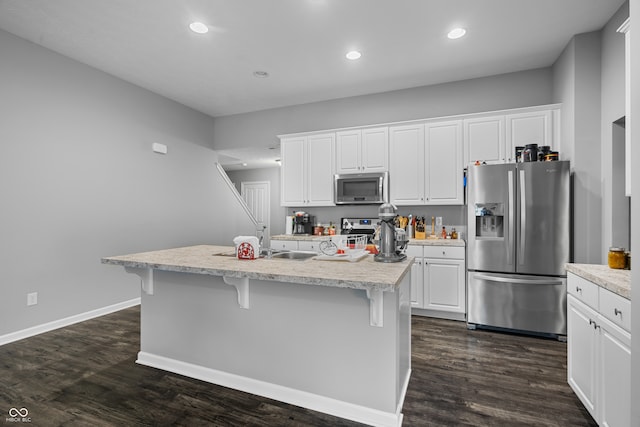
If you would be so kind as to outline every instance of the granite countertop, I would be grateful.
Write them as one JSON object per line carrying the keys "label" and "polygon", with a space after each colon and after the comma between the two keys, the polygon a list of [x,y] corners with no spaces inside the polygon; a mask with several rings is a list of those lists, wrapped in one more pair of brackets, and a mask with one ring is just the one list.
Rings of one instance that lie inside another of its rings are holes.
{"label": "granite countertop", "polygon": [[467,246],[465,240],[459,239],[444,239],[438,238],[440,239],[410,239],[409,245],[434,246],[446,246],[463,247]]}
{"label": "granite countertop", "polygon": [[[442,239],[410,239],[409,244],[411,245],[434,246],[444,246],[465,247],[466,243],[465,240],[459,239]],[[303,241],[320,241],[327,240],[335,236],[323,235],[324,236],[310,235],[283,234],[285,235],[275,235],[271,236],[271,240],[280,240]]]}
{"label": "granite countertop", "polygon": [[254,279],[335,287],[389,291],[394,292],[406,274],[411,268],[413,257],[397,263],[381,263],[373,261],[373,255],[368,255],[358,262],[338,261],[323,261],[312,258],[304,260],[269,259],[263,258],[252,260],[239,260],[234,256],[236,248],[228,246],[201,245],[118,256],[104,257],[101,263],[126,267],[147,268],[168,271]]}
{"label": "granite countertop", "polygon": [[584,264],[575,264],[571,263],[566,265],[566,270],[594,283],[599,286],[609,290],[627,299],[631,299],[631,270],[613,269],[609,268],[608,265]]}
{"label": "granite countertop", "polygon": [[326,235],[319,236],[317,235],[295,234],[284,234],[282,235],[276,235],[270,236],[271,240],[280,240],[303,241],[321,241],[328,240],[334,236]]}

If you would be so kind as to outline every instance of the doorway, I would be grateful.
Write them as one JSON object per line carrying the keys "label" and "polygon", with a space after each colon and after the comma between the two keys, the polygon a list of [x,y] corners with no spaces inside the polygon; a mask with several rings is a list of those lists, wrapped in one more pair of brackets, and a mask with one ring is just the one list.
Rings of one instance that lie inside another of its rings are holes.
{"label": "doorway", "polygon": [[256,181],[254,182],[241,182],[241,195],[245,201],[248,207],[258,222],[266,225],[267,227],[263,243],[263,247],[269,247],[270,245],[271,226],[270,219],[270,181]]}

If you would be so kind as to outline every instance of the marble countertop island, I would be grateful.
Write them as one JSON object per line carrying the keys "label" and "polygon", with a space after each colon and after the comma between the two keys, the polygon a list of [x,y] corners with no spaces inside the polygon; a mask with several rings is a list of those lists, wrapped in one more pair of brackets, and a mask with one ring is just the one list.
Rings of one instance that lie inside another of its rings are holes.
{"label": "marble countertop island", "polygon": [[314,259],[300,260],[272,259],[262,258],[254,260],[240,260],[235,257],[234,247],[228,246],[199,245],[126,255],[106,257],[102,259],[103,264],[119,265],[136,268],[149,268],[157,270],[265,280],[357,289],[371,289],[394,292],[413,264],[411,258],[398,263],[380,263],[373,260],[372,254],[357,262],[333,261],[322,261]]}
{"label": "marble countertop island", "polygon": [[141,278],[141,346],[136,363],[270,398],[370,425],[396,427],[402,424],[402,407],[411,372],[411,275],[412,257],[397,263],[378,263],[369,255],[357,261],[329,261],[312,258],[301,260],[259,258],[255,260],[240,260],[235,257],[235,248],[229,246],[199,245],[103,258],[102,263],[121,267]]}

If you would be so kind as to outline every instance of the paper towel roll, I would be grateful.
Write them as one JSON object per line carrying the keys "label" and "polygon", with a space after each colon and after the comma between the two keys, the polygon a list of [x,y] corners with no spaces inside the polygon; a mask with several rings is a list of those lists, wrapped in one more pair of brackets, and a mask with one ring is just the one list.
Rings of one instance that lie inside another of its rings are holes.
{"label": "paper towel roll", "polygon": [[238,236],[233,239],[233,241],[236,247],[236,255],[238,259],[245,259],[250,260],[255,259],[259,257],[259,239],[255,236]]}

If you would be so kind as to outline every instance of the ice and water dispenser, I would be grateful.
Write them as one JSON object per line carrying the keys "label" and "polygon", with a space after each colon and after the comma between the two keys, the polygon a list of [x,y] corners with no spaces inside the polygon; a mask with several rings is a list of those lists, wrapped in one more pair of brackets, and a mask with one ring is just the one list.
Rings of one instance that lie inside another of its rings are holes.
{"label": "ice and water dispenser", "polygon": [[483,204],[475,204],[476,233],[476,237],[485,238],[504,238],[504,203],[485,203]]}

